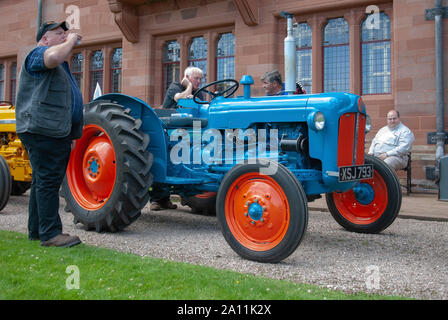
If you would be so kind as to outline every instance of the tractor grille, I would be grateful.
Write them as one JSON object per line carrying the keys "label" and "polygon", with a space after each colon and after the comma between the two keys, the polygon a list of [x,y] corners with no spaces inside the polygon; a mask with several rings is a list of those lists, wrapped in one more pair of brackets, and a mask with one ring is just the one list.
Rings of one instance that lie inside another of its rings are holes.
{"label": "tractor grille", "polygon": [[365,114],[357,113],[346,113],[340,117],[339,122],[338,151],[337,166],[339,167],[344,166],[360,165],[364,163],[365,128],[366,118]]}

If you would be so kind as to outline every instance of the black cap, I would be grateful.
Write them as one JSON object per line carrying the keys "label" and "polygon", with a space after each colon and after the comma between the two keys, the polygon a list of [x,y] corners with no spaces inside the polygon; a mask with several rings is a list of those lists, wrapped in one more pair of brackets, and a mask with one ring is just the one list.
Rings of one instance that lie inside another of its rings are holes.
{"label": "black cap", "polygon": [[55,28],[62,27],[64,31],[67,31],[68,29],[66,22],[67,21],[65,21],[58,23],[54,21],[47,21],[49,22],[44,22],[40,27],[37,33],[36,38],[36,42],[39,42],[40,40],[47,31],[57,29]]}

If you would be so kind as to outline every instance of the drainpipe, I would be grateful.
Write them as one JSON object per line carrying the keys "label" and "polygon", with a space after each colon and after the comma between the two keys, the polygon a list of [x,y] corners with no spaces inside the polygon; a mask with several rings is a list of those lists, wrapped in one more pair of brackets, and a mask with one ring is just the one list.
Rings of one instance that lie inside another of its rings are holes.
{"label": "drainpipe", "polygon": [[435,35],[436,85],[436,132],[429,132],[427,136],[428,144],[436,144],[435,167],[426,167],[426,178],[429,180],[439,181],[441,173],[440,172],[440,163],[441,159],[444,155],[444,149],[445,141],[448,141],[448,132],[444,132],[444,109],[445,105],[444,96],[444,71],[443,60],[444,56],[443,47],[443,19],[448,17],[448,7],[443,7],[442,0],[434,0],[435,7],[430,9],[425,9],[425,17],[426,21],[435,20]]}
{"label": "drainpipe", "polygon": [[38,7],[37,24],[37,28],[35,29],[39,29],[39,28],[42,23],[42,0],[38,0]]}
{"label": "drainpipe", "polygon": [[437,180],[440,176],[439,167],[440,158],[444,155],[445,134],[444,129],[444,87],[443,44],[443,13],[442,0],[435,0],[435,39],[436,61],[436,127],[437,131],[436,136],[436,157],[435,176]]}

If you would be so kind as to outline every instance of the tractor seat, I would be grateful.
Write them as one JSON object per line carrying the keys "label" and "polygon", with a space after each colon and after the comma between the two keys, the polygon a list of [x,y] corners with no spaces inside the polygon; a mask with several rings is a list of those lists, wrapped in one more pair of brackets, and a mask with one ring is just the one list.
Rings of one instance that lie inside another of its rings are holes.
{"label": "tractor seat", "polygon": [[203,128],[207,127],[208,123],[208,119],[204,118],[184,117],[170,116],[172,117],[159,117],[160,119],[166,126],[171,127],[193,127],[195,121],[200,122],[200,127]]}
{"label": "tractor seat", "polygon": [[153,110],[157,115],[159,117],[170,117],[172,113],[177,113],[177,110],[175,109],[171,109],[157,108],[153,108]]}

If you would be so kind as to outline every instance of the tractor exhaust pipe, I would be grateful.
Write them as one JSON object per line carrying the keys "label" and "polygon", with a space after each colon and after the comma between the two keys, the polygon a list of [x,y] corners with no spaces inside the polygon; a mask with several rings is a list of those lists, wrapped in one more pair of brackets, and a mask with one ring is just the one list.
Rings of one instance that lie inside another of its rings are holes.
{"label": "tractor exhaust pipe", "polygon": [[287,19],[287,35],[284,41],[284,55],[285,59],[284,63],[285,67],[285,92],[289,94],[293,94],[296,89],[296,50],[295,39],[293,35],[293,21],[294,15],[283,11],[280,14],[282,17]]}

